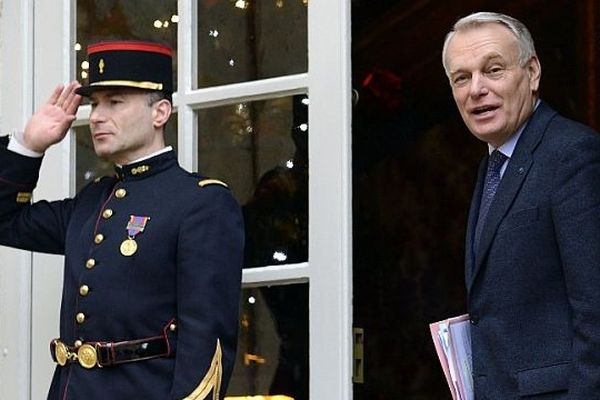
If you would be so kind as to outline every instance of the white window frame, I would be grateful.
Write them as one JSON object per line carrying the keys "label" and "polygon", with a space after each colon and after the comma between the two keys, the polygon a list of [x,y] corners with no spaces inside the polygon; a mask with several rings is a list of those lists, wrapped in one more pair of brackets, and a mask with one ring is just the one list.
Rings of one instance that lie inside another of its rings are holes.
{"label": "white window frame", "polygon": [[[197,109],[305,93],[309,93],[309,261],[304,263],[248,269],[243,272],[244,287],[300,283],[309,283],[309,382],[311,399],[352,399],[352,254],[351,143],[350,0],[308,0],[308,31],[309,67],[306,73],[204,89],[195,89],[196,67],[194,61],[196,38],[195,26],[196,0],[178,0],[179,23],[178,38],[178,92],[174,99],[178,120],[179,160],[184,168],[195,170],[197,166]],[[54,367],[48,355],[48,340],[58,335],[58,313],[62,284],[62,257],[20,252],[0,248],[0,279],[0,383],[7,398],[19,400],[45,398]],[[1,70],[2,85],[0,125],[4,130],[22,126],[28,115],[45,100],[56,83],[69,81],[75,74],[72,46],[75,29],[75,0],[62,0],[58,8],[55,0],[3,0]],[[74,188],[74,140],[65,141],[49,151],[45,158],[40,183],[35,193],[37,198],[57,199],[68,196]],[[89,106],[80,107],[75,125],[86,125],[89,117]]]}

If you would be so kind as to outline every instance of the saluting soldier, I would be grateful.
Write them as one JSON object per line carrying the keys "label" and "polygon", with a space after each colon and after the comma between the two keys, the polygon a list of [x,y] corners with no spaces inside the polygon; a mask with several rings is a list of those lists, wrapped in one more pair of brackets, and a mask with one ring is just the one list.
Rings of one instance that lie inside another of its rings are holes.
{"label": "saluting soldier", "polygon": [[[57,87],[47,103],[31,117],[23,133],[0,139],[0,244],[28,250],[65,255],[64,281],[60,319],[60,337],[50,342],[51,356],[57,365],[48,396],[50,400],[188,399],[223,399],[235,358],[244,238],[242,217],[239,206],[224,183],[185,171],[178,164],[175,152],[164,143],[164,128],[172,113],[172,54],[170,48],[152,42],[112,41],[93,44],[88,49],[90,71],[88,87],[75,82]],[[73,199],[31,202],[31,193],[36,185],[44,152],[66,136],[82,97],[87,95],[91,101],[90,130],[96,155],[115,163],[116,174],[88,184]]]}

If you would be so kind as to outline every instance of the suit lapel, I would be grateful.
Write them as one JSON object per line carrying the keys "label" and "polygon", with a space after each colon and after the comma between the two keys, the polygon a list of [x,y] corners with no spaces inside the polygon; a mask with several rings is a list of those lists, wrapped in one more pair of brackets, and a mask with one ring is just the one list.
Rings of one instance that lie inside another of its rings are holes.
{"label": "suit lapel", "polygon": [[490,207],[487,218],[484,224],[479,245],[476,254],[471,284],[479,271],[488,252],[494,237],[501,222],[509,209],[521,186],[532,164],[532,158],[530,154],[522,157],[513,155],[505,172],[495,197]]}
{"label": "suit lapel", "polygon": [[[534,162],[533,153],[540,141],[551,118],[557,113],[542,102],[529,121],[516,146],[499,186],[495,197],[491,205],[481,236],[475,259],[470,258],[473,262],[471,270],[466,276],[469,292],[486,258],[499,226],[509,210]],[[472,205],[469,217],[469,230],[468,242],[472,244],[472,230],[477,219],[478,209]],[[478,180],[478,196],[481,197],[481,176]],[[470,248],[465,250],[471,252]]]}

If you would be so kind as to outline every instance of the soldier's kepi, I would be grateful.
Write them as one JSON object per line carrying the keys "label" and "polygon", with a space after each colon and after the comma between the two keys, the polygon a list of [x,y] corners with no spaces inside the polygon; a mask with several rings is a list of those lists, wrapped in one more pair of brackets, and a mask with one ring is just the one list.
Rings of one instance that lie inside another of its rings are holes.
{"label": "soldier's kepi", "polygon": [[91,92],[98,89],[116,87],[127,87],[140,89],[161,91],[169,94],[173,92],[172,65],[172,50],[168,47],[157,43],[132,41],[118,41],[116,42],[101,42],[88,46],[89,84],[78,89],[77,93],[84,96],[89,96]]}

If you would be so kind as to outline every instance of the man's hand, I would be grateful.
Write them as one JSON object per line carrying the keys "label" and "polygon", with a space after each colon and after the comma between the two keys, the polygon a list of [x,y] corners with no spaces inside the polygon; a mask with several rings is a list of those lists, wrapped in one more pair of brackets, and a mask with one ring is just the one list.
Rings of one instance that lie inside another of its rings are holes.
{"label": "man's hand", "polygon": [[73,81],[66,86],[62,85],[57,86],[52,94],[46,103],[34,113],[27,123],[24,132],[22,145],[31,150],[39,153],[43,153],[52,145],[61,141],[65,136],[72,123],[76,119],[75,115],[81,101],[81,97],[75,93],[75,90],[81,86],[77,81]]}

